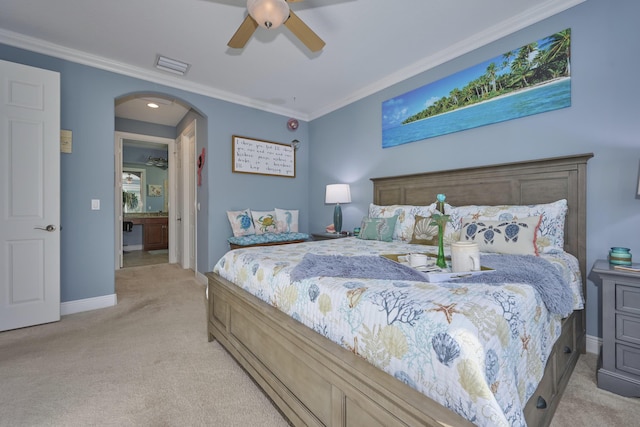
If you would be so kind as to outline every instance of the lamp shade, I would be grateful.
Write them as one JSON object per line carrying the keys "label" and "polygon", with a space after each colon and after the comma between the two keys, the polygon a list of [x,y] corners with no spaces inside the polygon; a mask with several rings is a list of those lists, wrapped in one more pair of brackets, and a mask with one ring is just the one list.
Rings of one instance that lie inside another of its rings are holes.
{"label": "lamp shade", "polygon": [[350,187],[349,184],[331,184],[326,186],[325,203],[350,203],[351,201]]}
{"label": "lamp shade", "polygon": [[275,29],[285,22],[289,16],[289,6],[285,0],[247,0],[247,8],[250,15],[260,26],[267,29],[271,28]]}

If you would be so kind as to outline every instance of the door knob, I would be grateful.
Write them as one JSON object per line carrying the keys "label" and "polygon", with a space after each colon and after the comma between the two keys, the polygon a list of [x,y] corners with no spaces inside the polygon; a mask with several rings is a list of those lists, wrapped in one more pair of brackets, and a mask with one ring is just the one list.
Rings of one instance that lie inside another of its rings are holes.
{"label": "door knob", "polygon": [[178,218],[175,220],[180,221],[181,221],[181,218]]}
{"label": "door knob", "polygon": [[34,227],[34,229],[44,230],[50,232],[52,232],[56,230],[56,227],[54,225],[50,224],[45,227],[47,228],[38,227]]}

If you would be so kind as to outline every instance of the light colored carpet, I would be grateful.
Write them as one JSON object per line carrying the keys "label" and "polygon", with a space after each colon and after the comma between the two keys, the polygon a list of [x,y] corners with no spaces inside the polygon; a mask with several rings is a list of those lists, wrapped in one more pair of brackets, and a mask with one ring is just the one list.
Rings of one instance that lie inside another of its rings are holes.
{"label": "light colored carpet", "polygon": [[137,267],[150,265],[165,264],[169,262],[168,252],[164,252],[159,254],[152,254],[147,251],[139,250],[123,253],[123,267],[127,268],[130,267]]}
{"label": "light colored carpet", "polygon": [[596,373],[598,356],[594,354],[588,353],[581,355],[554,417],[551,423],[551,427],[613,427],[640,426],[640,398],[626,398],[604,390],[597,388]]}
{"label": "light colored carpet", "polygon": [[[185,271],[174,265],[165,264],[123,269],[116,273],[118,306],[66,316],[60,322],[0,333],[0,426],[246,426],[279,427],[289,425],[254,383],[217,342],[207,342],[204,287],[196,282],[191,271]],[[629,426],[640,424],[640,400],[621,397],[597,388],[595,381],[596,355],[582,355],[551,427]]]}
{"label": "light colored carpet", "polygon": [[207,341],[204,287],[193,280],[193,272],[168,264],[157,266],[128,268],[116,272],[118,306],[63,317],[60,322],[0,333],[0,426],[288,426],[286,422],[261,391],[218,343]]}

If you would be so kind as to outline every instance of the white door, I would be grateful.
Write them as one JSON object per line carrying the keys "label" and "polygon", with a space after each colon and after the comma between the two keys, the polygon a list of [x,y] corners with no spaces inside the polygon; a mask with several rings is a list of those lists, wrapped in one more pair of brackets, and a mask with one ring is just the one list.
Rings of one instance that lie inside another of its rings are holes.
{"label": "white door", "polygon": [[176,237],[179,256],[178,261],[184,269],[191,269],[196,270],[195,230],[196,224],[195,208],[196,204],[195,196],[196,192],[196,155],[195,151],[196,147],[195,121],[192,121],[185,129],[178,138],[176,149],[178,166],[177,173],[178,177],[177,181],[179,198],[177,204],[178,217]]}
{"label": "white door", "polygon": [[0,286],[0,331],[56,321],[60,320],[60,86],[58,73],[8,62],[0,60]]}
{"label": "white door", "polygon": [[170,243],[173,248],[175,248],[176,262],[180,265],[184,267],[184,257],[183,246],[184,238],[182,218],[183,218],[183,162],[183,139],[180,135],[176,140],[176,148],[174,152],[176,177],[174,189],[173,193],[175,194],[175,210],[176,214],[175,219],[176,221],[173,235],[170,239]]}
{"label": "white door", "polygon": [[188,212],[187,219],[188,217],[187,230],[187,237],[185,240],[185,245],[188,250],[188,265],[187,267],[196,271],[196,228],[196,148],[195,121],[188,126],[186,133],[188,144],[188,187],[185,207]]}

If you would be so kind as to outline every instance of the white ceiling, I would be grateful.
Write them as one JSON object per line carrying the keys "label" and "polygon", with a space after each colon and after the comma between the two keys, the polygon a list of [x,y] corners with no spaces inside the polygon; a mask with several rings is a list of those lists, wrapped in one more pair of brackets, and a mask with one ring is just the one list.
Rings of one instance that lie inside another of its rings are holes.
{"label": "white ceiling", "polygon": [[[246,15],[246,0],[1,0],[0,5],[0,42],[111,71],[304,120],[311,120],[585,1],[581,0],[310,0],[291,4],[291,9],[327,43],[322,51],[313,54],[283,26],[273,30],[258,28],[243,50],[227,48],[226,44]],[[158,54],[191,64],[186,76],[178,76],[155,69],[154,65]],[[149,120],[137,104],[120,106],[124,117],[161,123],[160,119]],[[175,117],[162,119],[167,125]]]}

